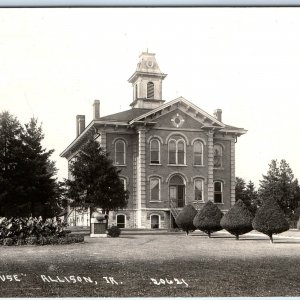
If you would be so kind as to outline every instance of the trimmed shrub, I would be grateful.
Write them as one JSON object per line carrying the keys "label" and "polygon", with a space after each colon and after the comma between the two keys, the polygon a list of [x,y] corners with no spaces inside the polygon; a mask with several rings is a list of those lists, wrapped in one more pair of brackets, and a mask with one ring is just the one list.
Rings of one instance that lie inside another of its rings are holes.
{"label": "trimmed shrub", "polygon": [[24,239],[20,238],[21,239],[17,239],[15,243],[17,246],[25,245],[26,243],[26,241]]}
{"label": "trimmed shrub", "polygon": [[249,232],[253,229],[252,225],[253,217],[254,217],[242,200],[238,200],[235,204],[222,218],[220,224],[223,228],[236,237],[236,239],[239,239],[239,235],[241,235]]}
{"label": "trimmed shrub", "polygon": [[34,245],[38,244],[38,240],[37,237],[33,236],[29,237],[25,239],[27,245]]}
{"label": "trimmed shrub", "polygon": [[14,244],[14,242],[12,238],[5,238],[3,241],[3,245],[6,246],[10,246]]}
{"label": "trimmed shrub", "polygon": [[197,213],[196,209],[190,204],[187,204],[178,215],[175,220],[175,221],[178,226],[179,227],[186,232],[187,236],[188,235],[190,231],[194,231],[196,228],[193,223],[193,221]]}
{"label": "trimmed shrub", "polygon": [[218,231],[222,229],[220,222],[223,216],[223,214],[216,204],[215,204],[208,200],[194,218],[193,223],[196,228],[208,234],[209,238],[211,237],[211,233]]}
{"label": "trimmed shrub", "polygon": [[289,230],[289,224],[285,217],[284,213],[278,205],[279,204],[268,201],[268,202],[262,205],[257,211],[254,219],[253,220],[253,228],[256,230],[265,234],[270,238],[270,242],[273,243],[273,234],[277,234]]}
{"label": "trimmed shrub", "polygon": [[108,235],[111,237],[119,237],[119,236],[121,232],[120,228],[119,228],[116,226],[111,226],[108,230]]}

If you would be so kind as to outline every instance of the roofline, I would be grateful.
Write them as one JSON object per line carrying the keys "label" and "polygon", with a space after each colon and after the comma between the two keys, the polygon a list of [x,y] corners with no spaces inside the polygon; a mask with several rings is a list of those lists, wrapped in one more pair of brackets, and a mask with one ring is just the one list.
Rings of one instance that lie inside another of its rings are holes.
{"label": "roofline", "polygon": [[137,75],[152,76],[161,77],[163,79],[168,75],[164,73],[143,72],[141,71],[135,71],[132,76],[128,79],[128,82],[132,83],[135,80],[133,80]]}
{"label": "roofline", "polygon": [[245,134],[249,131],[242,128],[234,130],[235,129],[228,129],[224,128],[220,130],[220,132],[231,133],[236,133],[241,134],[239,135]]}
{"label": "roofline", "polygon": [[137,121],[141,118],[144,118],[158,111],[176,103],[177,102],[181,101],[185,103],[191,107],[195,110],[200,112],[206,117],[210,119],[213,119],[213,121],[222,127],[226,128],[225,127],[226,125],[204,111],[186,99],[182,97],[179,97],[158,107],[136,118],[129,122],[129,124],[131,124],[136,121]]}

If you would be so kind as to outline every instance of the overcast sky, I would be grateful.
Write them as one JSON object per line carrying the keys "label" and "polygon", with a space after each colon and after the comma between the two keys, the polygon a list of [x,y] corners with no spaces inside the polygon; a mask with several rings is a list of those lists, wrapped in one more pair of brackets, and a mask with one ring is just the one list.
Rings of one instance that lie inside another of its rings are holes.
{"label": "overcast sky", "polygon": [[101,100],[101,116],[128,109],[132,99],[132,86],[126,81],[135,70],[139,54],[147,49],[155,54],[161,71],[168,74],[163,84],[163,98],[168,101],[182,96],[210,114],[217,108],[223,109],[223,123],[247,129],[248,133],[239,138],[236,147],[236,175],[257,184],[268,169],[268,165],[272,159],[286,159],[292,168],[296,177],[300,179],[299,149],[300,141],[300,8],[122,8],[94,8],[44,9],[0,9],[0,111],[7,110],[23,123],[35,116],[42,122],[45,135],[44,147],[56,150],[52,158],[56,163],[59,180],[67,176],[67,162],[58,156],[75,138],[75,115],[86,114],[86,125],[92,120],[92,104],[95,98]]}

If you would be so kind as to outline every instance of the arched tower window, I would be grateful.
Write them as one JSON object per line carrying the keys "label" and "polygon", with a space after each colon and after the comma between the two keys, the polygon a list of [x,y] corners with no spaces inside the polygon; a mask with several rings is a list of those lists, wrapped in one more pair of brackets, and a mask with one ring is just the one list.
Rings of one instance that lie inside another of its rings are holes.
{"label": "arched tower window", "polygon": [[138,97],[138,86],[139,85],[135,84],[134,95],[134,99],[137,99]]}
{"label": "arched tower window", "polygon": [[154,83],[152,82],[148,82],[147,85],[147,98],[149,99],[153,99],[154,97]]}

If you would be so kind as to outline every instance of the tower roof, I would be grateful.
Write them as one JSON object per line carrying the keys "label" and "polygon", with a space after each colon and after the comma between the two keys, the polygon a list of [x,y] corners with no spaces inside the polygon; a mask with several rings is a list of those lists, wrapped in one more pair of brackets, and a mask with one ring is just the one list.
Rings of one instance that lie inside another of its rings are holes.
{"label": "tower roof", "polygon": [[168,75],[163,73],[162,73],[158,65],[155,57],[155,53],[144,52],[143,51],[139,57],[139,61],[137,65],[136,71],[134,73],[128,80],[132,84],[136,79],[139,76],[145,75],[159,77],[163,79]]}

